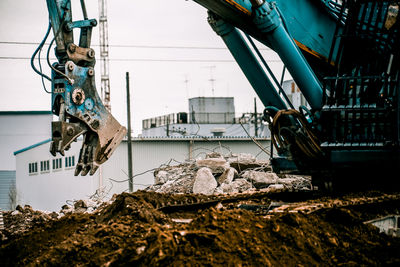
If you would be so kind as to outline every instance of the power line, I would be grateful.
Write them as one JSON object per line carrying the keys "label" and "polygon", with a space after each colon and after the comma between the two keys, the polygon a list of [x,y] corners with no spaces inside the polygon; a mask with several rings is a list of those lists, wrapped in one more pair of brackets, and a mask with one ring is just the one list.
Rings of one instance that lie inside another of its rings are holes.
{"label": "power line", "polygon": [[[174,45],[174,46],[152,45],[142,45],[122,44],[110,44],[109,47],[130,48],[134,48],[155,49],[184,49],[205,50],[228,50],[228,48],[224,47],[199,46],[180,46]],[[0,41],[0,44],[15,45],[37,45],[40,43],[36,42],[14,41]],[[270,48],[260,48],[259,50],[273,51]],[[96,47],[101,46],[98,44],[91,45]],[[50,43],[46,43],[47,46]]]}
{"label": "power line", "polygon": [[[193,63],[205,63],[209,62],[218,63],[236,63],[236,61],[227,59],[228,60],[220,59],[162,59],[140,58],[111,58],[108,60],[112,61],[125,62],[172,62]],[[0,56],[0,60],[24,60],[31,59],[28,57],[6,56]],[[283,62],[280,60],[268,60],[268,62]],[[58,60],[55,58],[51,58],[51,60]],[[47,59],[45,58],[40,58],[43,59]]]}

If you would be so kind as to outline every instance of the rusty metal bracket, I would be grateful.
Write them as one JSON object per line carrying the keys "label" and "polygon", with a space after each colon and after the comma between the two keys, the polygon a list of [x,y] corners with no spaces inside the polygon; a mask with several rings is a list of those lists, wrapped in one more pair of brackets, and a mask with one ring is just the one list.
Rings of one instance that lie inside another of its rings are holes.
{"label": "rusty metal bracket", "polygon": [[64,151],[70,149],[70,144],[74,141],[81,135],[87,132],[87,126],[80,122],[74,123],[70,123],[63,121],[52,121],[52,142],[50,148],[50,153],[55,157],[57,152],[64,156]]}
{"label": "rusty metal bracket", "polygon": [[89,66],[94,66],[95,64],[95,51],[91,48],[84,48],[76,45],[72,43],[71,42],[68,46],[67,52],[69,59],[78,65]]}

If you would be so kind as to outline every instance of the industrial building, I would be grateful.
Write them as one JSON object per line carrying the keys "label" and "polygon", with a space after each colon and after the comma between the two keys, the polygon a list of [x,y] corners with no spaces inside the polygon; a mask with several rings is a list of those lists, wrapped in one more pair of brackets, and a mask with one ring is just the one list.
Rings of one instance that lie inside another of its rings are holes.
{"label": "industrial building", "polygon": [[188,99],[188,108],[189,112],[183,112],[164,115],[143,120],[142,124],[143,128],[141,136],[147,137],[154,136],[174,136],[178,137],[187,136],[245,136],[269,137],[270,133],[268,127],[262,122],[262,113],[257,113],[256,109],[253,113],[243,113],[240,117],[236,117],[234,101],[234,97],[197,97]]}
{"label": "industrial building", "polygon": [[16,164],[13,152],[49,138],[51,131],[51,127],[52,115],[51,111],[1,111],[0,114],[0,169],[0,209],[6,210],[15,208],[16,174]]}
{"label": "industrial building", "polygon": [[[36,209],[52,211],[57,211],[69,200],[87,199],[96,193],[105,194],[109,197],[116,193],[128,191],[128,177],[127,140],[123,141],[108,161],[92,176],[74,176],[74,166],[77,162],[82,141],[73,143],[71,149],[67,151],[64,156],[53,157],[49,152],[50,139],[43,141],[15,152],[17,169],[16,173],[17,203],[22,205],[28,204]],[[207,152],[216,151],[224,154],[233,153],[248,153],[256,156],[261,160],[267,160],[269,156],[248,138],[234,137],[212,137],[208,138],[194,137],[173,137],[167,138],[163,137],[143,138],[136,137],[132,141],[132,149],[133,177],[134,190],[143,189],[154,183],[153,170],[164,165],[175,165],[188,159],[204,158]],[[257,138],[258,142],[268,151],[270,146],[270,140],[265,138]]]}

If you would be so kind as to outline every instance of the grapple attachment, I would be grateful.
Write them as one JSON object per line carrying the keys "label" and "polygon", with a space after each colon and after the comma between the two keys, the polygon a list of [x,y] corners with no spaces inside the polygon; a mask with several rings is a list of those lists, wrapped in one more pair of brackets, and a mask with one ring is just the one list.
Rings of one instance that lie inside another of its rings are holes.
{"label": "grapple attachment", "polygon": [[65,73],[65,77],[53,71],[53,92],[52,96],[53,106],[53,113],[59,116],[59,120],[52,123],[52,140],[50,151],[54,156],[58,152],[63,155],[65,150],[69,149],[71,143],[77,139],[80,135],[83,135],[83,142],[75,172],[75,175],[93,175],[101,164],[106,161],[121,142],[126,133],[126,128],[122,126],[118,122],[104,106],[96,90],[95,83],[94,71],[93,67],[83,67],[76,65],[73,61],[69,61],[65,64],[55,66],[61,73]]}

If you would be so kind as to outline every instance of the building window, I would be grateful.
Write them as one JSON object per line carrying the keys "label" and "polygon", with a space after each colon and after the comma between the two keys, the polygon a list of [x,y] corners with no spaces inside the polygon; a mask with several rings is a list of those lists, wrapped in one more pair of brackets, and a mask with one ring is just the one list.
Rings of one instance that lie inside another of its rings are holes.
{"label": "building window", "polygon": [[53,170],[57,170],[62,168],[62,159],[60,158],[56,159],[53,159],[52,163],[53,169]]}
{"label": "building window", "polygon": [[46,161],[41,161],[40,164],[40,171],[43,172],[49,172],[50,168],[49,160],[44,160]]}
{"label": "building window", "polygon": [[38,171],[38,163],[36,162],[32,162],[34,163],[29,163],[29,174],[36,174]]}
{"label": "building window", "polygon": [[75,156],[68,156],[70,157],[65,157],[65,167],[67,168],[74,167],[75,165]]}

